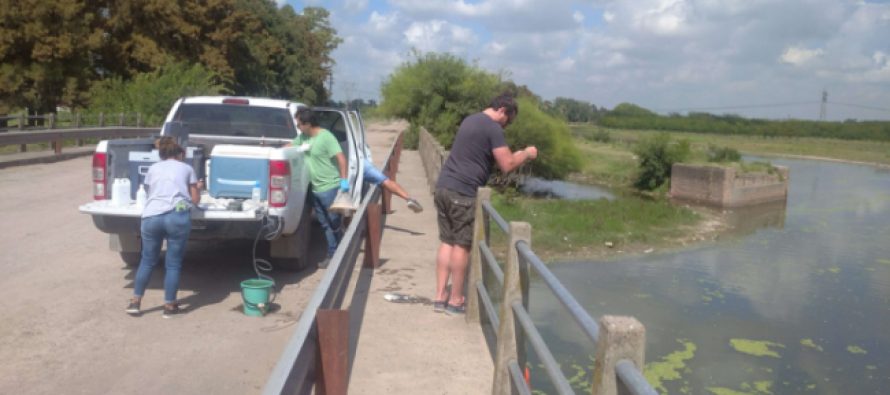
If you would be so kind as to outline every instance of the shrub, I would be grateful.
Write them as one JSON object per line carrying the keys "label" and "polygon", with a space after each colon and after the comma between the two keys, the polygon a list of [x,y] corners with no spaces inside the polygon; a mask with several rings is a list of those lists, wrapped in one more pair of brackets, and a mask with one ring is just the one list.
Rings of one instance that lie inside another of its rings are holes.
{"label": "shrub", "polygon": [[690,153],[690,144],[686,139],[672,144],[670,137],[667,133],[659,133],[658,135],[640,140],[634,150],[639,159],[639,173],[634,185],[637,189],[650,191],[658,188],[670,179],[672,165],[687,159]]}
{"label": "shrub", "polygon": [[125,81],[119,78],[112,78],[94,84],[90,93],[91,100],[89,112],[121,113],[139,112],[144,115],[144,119],[147,124],[157,124],[161,123],[172,105],[179,97],[197,95],[214,95],[224,93],[224,87],[218,83],[215,75],[199,64],[190,65],[183,63],[177,63],[152,72],[139,74],[129,81]]}
{"label": "shrub", "polygon": [[517,100],[519,107],[519,113],[514,123],[507,128],[506,133],[507,142],[513,150],[520,149],[530,145],[536,146],[539,151],[539,157],[530,163],[531,173],[537,176],[553,179],[563,178],[570,173],[578,171],[581,166],[581,159],[580,154],[574,144],[567,124],[562,120],[543,112],[532,98],[522,97]]}
{"label": "shrub", "polygon": [[728,147],[720,147],[713,145],[709,145],[707,152],[707,160],[710,162],[736,162],[740,161],[741,157],[740,153],[736,149]]}
{"label": "shrub", "polygon": [[598,129],[592,136],[592,140],[598,142],[605,143],[609,143],[612,139],[610,133],[607,131],[602,129]]}

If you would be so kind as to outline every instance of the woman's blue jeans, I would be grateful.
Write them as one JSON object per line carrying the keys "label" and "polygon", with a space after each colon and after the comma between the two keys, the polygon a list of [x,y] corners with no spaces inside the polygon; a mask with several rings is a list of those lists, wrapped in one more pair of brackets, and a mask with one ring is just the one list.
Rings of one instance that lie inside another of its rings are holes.
{"label": "woman's blue jeans", "polygon": [[152,272],[159,259],[163,240],[167,239],[167,250],[165,258],[165,275],[164,279],[165,299],[166,304],[175,302],[179,285],[181,268],[187,242],[191,228],[190,210],[186,209],[181,211],[174,210],[160,215],[142,218],[141,223],[142,251],[140,263],[135,277],[134,295],[141,298],[144,294]]}
{"label": "woman's blue jeans", "polygon": [[338,188],[334,188],[323,192],[313,192],[314,197],[313,202],[313,206],[316,216],[323,228],[327,242],[327,257],[329,258],[333,256],[339,243],[341,232],[341,219],[339,214],[331,212],[328,209],[334,201],[339,190]]}

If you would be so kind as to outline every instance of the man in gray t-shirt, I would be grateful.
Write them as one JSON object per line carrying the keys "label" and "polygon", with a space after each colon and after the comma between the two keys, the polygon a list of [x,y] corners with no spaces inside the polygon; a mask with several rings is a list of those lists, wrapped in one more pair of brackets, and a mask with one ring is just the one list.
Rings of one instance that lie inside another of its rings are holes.
{"label": "man in gray t-shirt", "polygon": [[[453,142],[449,156],[442,168],[436,185],[435,202],[441,243],[437,255],[435,310],[459,314],[464,312],[464,295],[463,288],[473,231],[475,197],[478,188],[486,184],[495,161],[502,172],[507,173],[517,168],[525,162],[537,158],[537,149],[533,146],[512,153],[506,143],[503,130],[518,114],[518,107],[512,96],[504,94],[493,99],[489,107],[479,113],[471,115],[464,119]],[[445,291],[450,276],[452,285],[450,295]]]}

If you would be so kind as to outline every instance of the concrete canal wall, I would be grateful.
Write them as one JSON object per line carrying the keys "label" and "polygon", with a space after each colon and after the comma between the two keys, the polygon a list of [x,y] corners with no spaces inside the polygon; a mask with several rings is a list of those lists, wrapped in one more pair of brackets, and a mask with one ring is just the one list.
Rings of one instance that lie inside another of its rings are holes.
{"label": "concrete canal wall", "polygon": [[672,168],[671,185],[671,197],[676,199],[685,200],[721,207],[738,207],[785,200],[787,196],[789,172],[787,167],[775,166],[777,172],[767,173],[743,173],[736,168],[707,165],[674,164]]}

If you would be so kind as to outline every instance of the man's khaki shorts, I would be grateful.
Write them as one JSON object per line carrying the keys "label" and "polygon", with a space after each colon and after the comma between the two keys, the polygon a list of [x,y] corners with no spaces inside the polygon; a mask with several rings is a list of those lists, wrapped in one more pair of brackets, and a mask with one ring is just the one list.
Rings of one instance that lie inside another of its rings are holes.
{"label": "man's khaki shorts", "polygon": [[464,196],[452,190],[440,188],[436,190],[434,202],[436,206],[440,241],[447,244],[464,246],[469,248],[472,244],[474,218],[475,212],[475,197]]}

